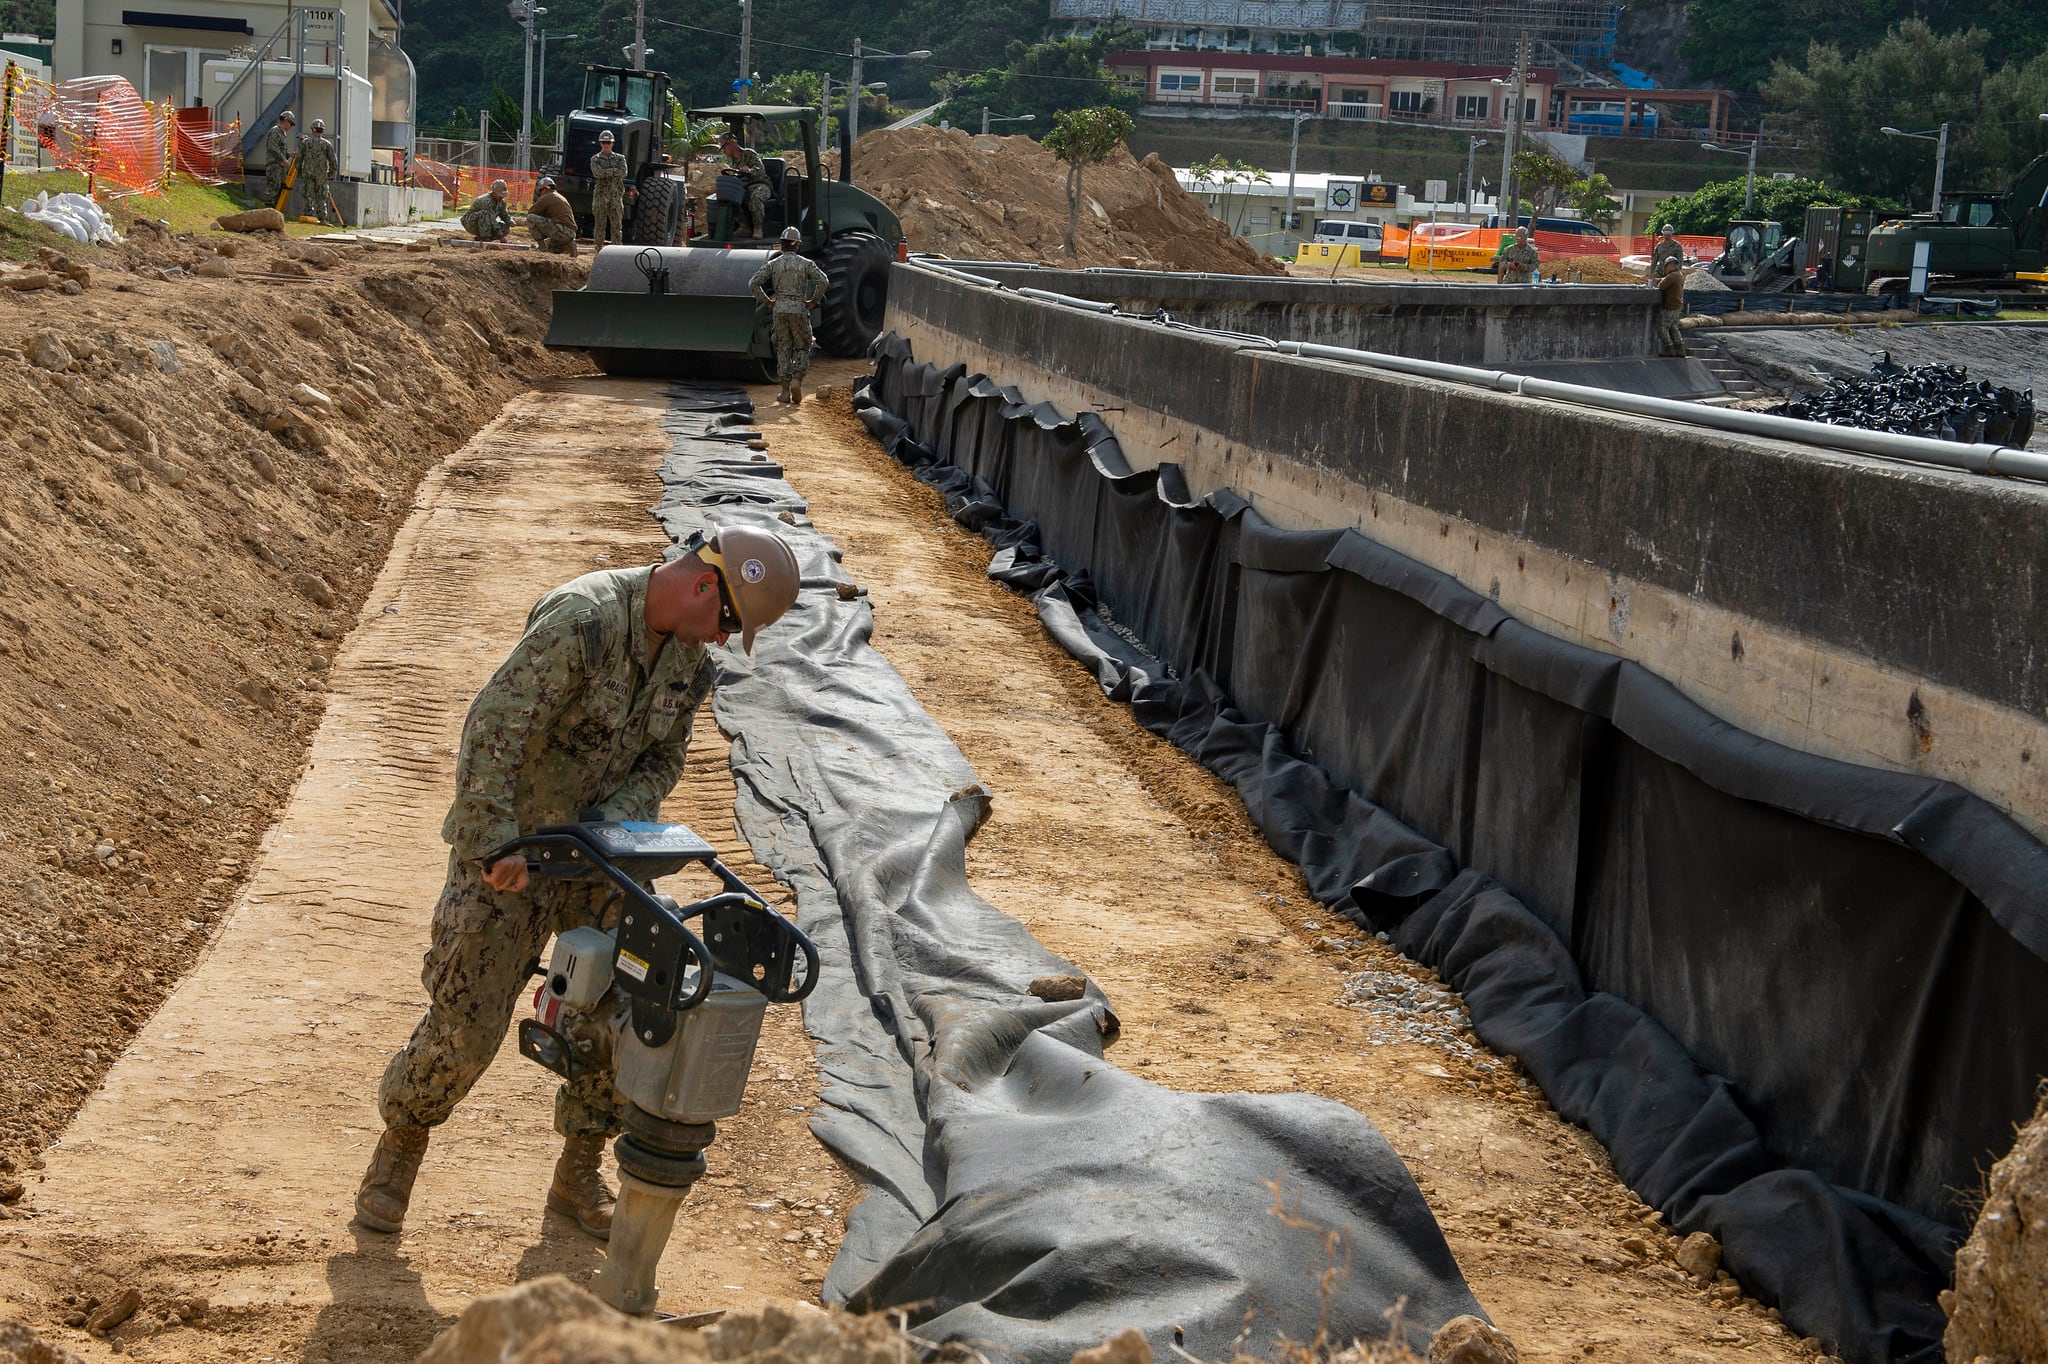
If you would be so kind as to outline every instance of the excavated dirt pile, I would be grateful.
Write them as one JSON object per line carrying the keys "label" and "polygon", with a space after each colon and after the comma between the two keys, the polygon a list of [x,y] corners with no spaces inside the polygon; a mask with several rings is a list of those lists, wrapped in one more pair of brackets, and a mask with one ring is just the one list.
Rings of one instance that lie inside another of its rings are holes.
{"label": "excavated dirt pile", "polygon": [[985,259],[1244,274],[1282,274],[1281,266],[1229,232],[1177,183],[1171,168],[1153,154],[1138,162],[1121,146],[1107,163],[1085,169],[1076,259],[1062,249],[1067,220],[1066,165],[1028,136],[971,136],[963,131],[921,127],[863,135],[854,162],[854,182],[890,206],[901,218],[912,249],[963,259]]}
{"label": "excavated dirt pile", "polygon": [[1953,1298],[1944,1301],[1951,1315],[1943,1342],[1950,1364],[2017,1364],[2048,1359],[2048,1094],[2044,1096],[2031,1120],[2020,1130],[2013,1149],[1992,1167],[1986,1199],[1970,1238],[1957,1253]]}
{"label": "excavated dirt pile", "polygon": [[517,393],[586,364],[539,348],[551,288],[575,285],[580,267],[527,252],[368,244],[329,247],[265,239],[180,239],[138,231],[128,244],[0,271],[0,389],[7,418],[0,453],[0,891],[0,1220],[21,1202],[21,1178],[208,939],[262,830],[294,782],[323,703],[323,678],[425,470]]}

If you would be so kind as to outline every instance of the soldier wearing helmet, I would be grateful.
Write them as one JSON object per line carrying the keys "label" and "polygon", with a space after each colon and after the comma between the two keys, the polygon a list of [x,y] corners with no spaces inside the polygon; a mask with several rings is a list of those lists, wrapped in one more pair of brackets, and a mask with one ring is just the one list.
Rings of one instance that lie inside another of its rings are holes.
{"label": "soldier wearing helmet", "polygon": [[[548,593],[532,608],[522,638],[469,708],[459,751],[455,798],[441,833],[452,848],[422,973],[429,1008],[384,1072],[377,1099],[386,1126],[356,1199],[357,1222],[375,1231],[399,1231],[431,1129],[444,1121],[494,1059],[535,960],[552,934],[600,922],[612,894],[584,884],[530,879],[524,855],[496,855],[520,835],[600,809],[608,819],[652,820],[681,775],[695,713],[713,685],[708,647],[736,636],[744,651],[796,601],[801,573],[793,550],[772,531],[733,526],[693,538],[659,566],[592,572]],[[545,1202],[599,1239],[608,1239],[615,1196],[598,1172],[601,1151],[620,1126],[610,1058],[592,1057],[591,1069],[558,1089],[553,1120],[565,1143]]]}
{"label": "soldier wearing helmet", "polygon": [[323,119],[315,118],[310,123],[309,135],[301,142],[299,150],[299,175],[304,191],[303,204],[323,223],[338,222],[338,216],[329,218],[333,208],[328,185],[338,168],[334,146],[324,135],[325,127]]}
{"label": "soldier wearing helmet", "polygon": [[288,171],[296,152],[293,142],[296,120],[291,110],[285,110],[265,134],[263,145],[265,159],[264,172],[264,203],[282,211]]}
{"label": "soldier wearing helmet", "polygon": [[599,134],[600,150],[590,159],[590,170],[593,182],[592,208],[593,212],[592,241],[600,249],[609,242],[622,241],[628,164],[626,158],[614,150],[615,134],[607,128]]}
{"label": "soldier wearing helmet", "polygon": [[509,192],[507,182],[501,178],[493,181],[487,193],[480,195],[461,217],[461,226],[481,242],[493,242],[508,239],[513,226],[507,200]]}
{"label": "soldier wearing helmet", "polygon": [[573,210],[566,199],[558,192],[553,178],[544,176],[537,182],[535,196],[525,218],[525,225],[537,244],[547,251],[575,256],[576,252],[577,226]]}
{"label": "soldier wearing helmet", "polygon": [[750,289],[757,300],[772,307],[771,320],[781,401],[793,405],[802,401],[801,377],[808,371],[814,340],[809,315],[820,303],[829,285],[828,278],[816,263],[800,253],[802,233],[793,226],[781,232],[779,250],[751,279]]}

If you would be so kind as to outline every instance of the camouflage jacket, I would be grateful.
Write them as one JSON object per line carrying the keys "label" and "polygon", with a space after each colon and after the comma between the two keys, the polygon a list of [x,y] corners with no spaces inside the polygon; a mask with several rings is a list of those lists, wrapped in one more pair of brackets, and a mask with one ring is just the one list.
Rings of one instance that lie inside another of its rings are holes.
{"label": "camouflage jacket", "polygon": [[1684,259],[1684,246],[1674,238],[1668,242],[1660,238],[1653,244],[1650,254],[1649,279],[1653,282],[1660,280],[1665,272],[1665,263],[1669,261],[1682,267]]}
{"label": "camouflage jacket", "polygon": [[773,304],[774,311],[781,313],[805,313],[808,304],[821,298],[829,284],[827,276],[815,262],[795,252],[781,250],[755,273],[750,282],[751,293],[761,302]]}
{"label": "camouflage jacket", "polygon": [[264,137],[263,146],[267,166],[276,166],[281,175],[292,159],[291,134],[283,123],[274,123]]}
{"label": "camouflage jacket", "polygon": [[[469,708],[458,758],[456,795],[441,836],[463,859],[479,859],[525,831],[575,819],[584,808],[602,808],[611,819],[652,819],[682,773],[695,710],[711,689],[713,672],[704,646],[652,635],[645,622],[644,605],[651,567],[589,573],[544,595],[533,608],[521,639]],[[660,645],[650,661],[650,642]]]}
{"label": "camouflage jacket", "polygon": [[466,226],[473,223],[492,222],[500,224],[509,229],[513,223],[507,202],[487,193],[478,197],[460,219]]}
{"label": "camouflage jacket", "polygon": [[336,166],[333,145],[322,135],[312,134],[303,139],[299,149],[301,174],[310,179],[332,179]]}
{"label": "camouflage jacket", "polygon": [[594,183],[593,194],[599,198],[607,197],[624,198],[628,165],[625,156],[616,152],[600,152],[592,156],[589,169]]}
{"label": "camouflage jacket", "polygon": [[1510,239],[1497,256],[1497,264],[1501,271],[1503,279],[1526,282],[1537,268],[1540,260],[1537,248],[1532,244],[1523,244]]}
{"label": "camouflage jacket", "polygon": [[728,156],[732,174],[736,175],[748,186],[759,185],[766,186],[770,184],[770,178],[761,155],[749,148],[742,147],[736,152]]}

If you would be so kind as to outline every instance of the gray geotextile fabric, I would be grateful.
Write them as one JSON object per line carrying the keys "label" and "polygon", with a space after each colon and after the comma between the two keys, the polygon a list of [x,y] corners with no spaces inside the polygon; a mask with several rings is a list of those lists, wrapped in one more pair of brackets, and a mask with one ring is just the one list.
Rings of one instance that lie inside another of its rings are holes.
{"label": "gray geotextile fabric", "polygon": [[838,549],[812,526],[780,470],[745,450],[750,410],[739,392],[678,385],[665,425],[677,439],[661,470],[669,492],[656,514],[673,537],[713,524],[754,524],[780,531],[795,547],[805,579],[798,605],[758,638],[753,659],[722,651],[714,714],[730,736],[741,826],[757,858],[798,893],[798,922],[821,948],[821,982],[804,1007],[826,1086],[812,1129],[866,1186],[825,1284],[825,1297],[864,1311],[907,1305],[915,1333],[931,1341],[970,1340],[994,1354],[1053,1364],[1134,1325],[1163,1353],[1180,1329],[1187,1349],[1205,1358],[1227,1357],[1240,1335],[1254,1352],[1278,1335],[1312,1340],[1324,1308],[1325,1238],[1273,1214],[1275,1179],[1296,1219],[1344,1233],[1349,1268],[1330,1291],[1328,1329],[1337,1340],[1385,1335],[1387,1310],[1404,1298],[1408,1343],[1420,1351],[1444,1320],[1480,1311],[1406,1167],[1369,1122],[1348,1107],[1308,1095],[1179,1094],[1124,1073],[1102,1057],[1118,1026],[1111,1004],[1091,983],[1078,999],[1048,1003],[1027,992],[1036,978],[1081,974],[971,889],[964,848],[990,807],[967,762],[870,642],[872,615],[864,598],[841,599]]}

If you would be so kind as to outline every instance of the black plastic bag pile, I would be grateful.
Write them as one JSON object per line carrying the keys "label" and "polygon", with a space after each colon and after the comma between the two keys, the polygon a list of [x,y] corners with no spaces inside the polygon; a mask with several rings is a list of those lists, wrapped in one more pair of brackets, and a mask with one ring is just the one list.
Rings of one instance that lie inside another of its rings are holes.
{"label": "black plastic bag pile", "polygon": [[1826,389],[1767,410],[1772,414],[1823,423],[1966,443],[1982,443],[2024,447],[2033,433],[2035,406],[2032,390],[2019,391],[1982,381],[1971,382],[1964,367],[1939,363],[1906,367],[1893,364],[1888,351],[1865,378],[1837,381]]}

